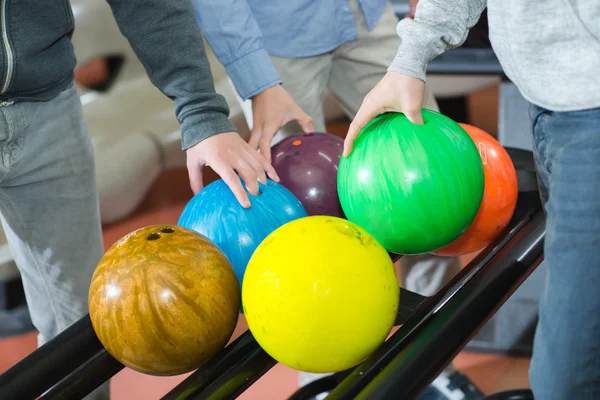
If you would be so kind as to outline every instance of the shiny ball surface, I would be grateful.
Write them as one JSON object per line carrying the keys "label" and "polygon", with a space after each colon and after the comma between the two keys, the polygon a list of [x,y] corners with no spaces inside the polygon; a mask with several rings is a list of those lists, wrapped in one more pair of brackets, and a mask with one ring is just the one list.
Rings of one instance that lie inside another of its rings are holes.
{"label": "shiny ball surface", "polygon": [[501,234],[510,221],[515,210],[518,198],[518,183],[516,170],[509,155],[501,144],[492,136],[486,132],[474,126],[466,124],[460,124],[470,136],[479,150],[484,168],[485,180],[485,186],[482,203],[475,218],[468,228],[459,238],[435,252],[435,254],[446,256],[459,256],[480,250],[488,245]]}
{"label": "shiny ball surface", "polygon": [[355,366],[365,359],[383,343],[393,326],[399,305],[399,287],[392,261],[385,249],[363,229],[351,222],[331,216],[310,216],[289,223],[277,229],[262,242],[250,260],[243,285],[242,296],[246,319],[250,330],[263,349],[278,361],[294,369],[316,373],[336,372]]}
{"label": "shiny ball surface", "polygon": [[299,200],[285,187],[268,179],[267,185],[259,184],[260,195],[256,196],[248,195],[252,206],[246,209],[241,206],[230,189],[223,180],[220,179],[209,184],[194,196],[185,207],[178,221],[178,225],[191,229],[204,235],[218,246],[225,254],[232,264],[241,287],[247,264],[254,251],[264,238],[279,227],[288,222],[308,215]]}
{"label": "shiny ball surface", "polygon": [[136,230],[123,237],[108,250],[99,263],[92,278],[89,296],[89,312],[93,328],[100,341],[113,357],[129,368],[150,375],[178,375],[197,369],[225,346],[233,333],[239,316],[240,298],[239,286],[233,268],[223,253],[210,241],[197,233],[184,228],[170,225],[157,225]]}
{"label": "shiny ball surface", "polygon": [[484,175],[482,162],[477,148],[467,133],[455,122],[441,114],[427,109],[422,109],[424,124],[420,125],[411,123],[404,114],[391,112],[380,115],[371,120],[360,133],[349,156],[339,161],[338,188],[342,207],[348,220],[361,226],[372,235],[390,252],[401,254],[420,254],[437,250],[459,237],[475,218],[481,203],[484,189]]}
{"label": "shiny ball surface", "polygon": [[271,149],[272,164],[280,179],[280,183],[292,192],[301,202],[309,215],[329,215],[343,218],[344,216],[339,199],[337,188],[337,176],[339,163],[343,150],[343,139],[330,133],[313,132],[291,136],[274,145]]}

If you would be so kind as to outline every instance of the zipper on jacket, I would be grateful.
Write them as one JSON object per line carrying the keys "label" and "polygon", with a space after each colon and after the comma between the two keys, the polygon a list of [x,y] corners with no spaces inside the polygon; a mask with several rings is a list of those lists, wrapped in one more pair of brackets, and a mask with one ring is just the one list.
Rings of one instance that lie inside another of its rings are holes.
{"label": "zipper on jacket", "polygon": [[7,0],[2,0],[1,9],[1,19],[2,39],[4,48],[6,55],[7,66],[5,79],[0,92],[0,94],[6,93],[9,87],[12,78],[13,68],[13,53],[8,38],[7,15],[6,9],[7,7]]}

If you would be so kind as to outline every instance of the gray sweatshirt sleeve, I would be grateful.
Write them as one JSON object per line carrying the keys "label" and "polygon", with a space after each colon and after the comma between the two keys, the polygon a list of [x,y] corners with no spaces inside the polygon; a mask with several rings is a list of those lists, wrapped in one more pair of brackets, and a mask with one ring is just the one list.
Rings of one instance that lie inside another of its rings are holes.
{"label": "gray sweatshirt sleeve", "polygon": [[144,67],[152,83],[175,102],[177,118],[181,125],[182,146],[184,150],[209,137],[219,133],[235,131],[234,127],[228,118],[229,108],[224,97],[216,93],[213,79],[200,30],[196,24],[195,13],[190,0],[108,0],[120,30],[128,40]]}
{"label": "gray sweatshirt sleeve", "polygon": [[397,32],[400,37],[401,41],[398,51],[388,70],[401,73],[418,78],[425,81],[427,63],[448,49],[459,47],[466,39],[469,29],[476,24],[487,4],[487,0],[420,0],[417,6],[415,19],[402,19],[397,26]]}

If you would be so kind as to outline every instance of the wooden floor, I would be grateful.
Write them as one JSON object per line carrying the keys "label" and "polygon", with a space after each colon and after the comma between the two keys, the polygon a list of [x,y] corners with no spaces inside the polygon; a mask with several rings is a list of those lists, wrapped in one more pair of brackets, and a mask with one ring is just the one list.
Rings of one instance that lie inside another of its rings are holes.
{"label": "wooden floor", "polygon": [[[132,230],[148,225],[159,224],[176,223],[180,213],[192,194],[190,190],[186,170],[175,170],[164,173],[155,183],[147,195],[145,200],[135,213],[123,221],[104,227],[105,249]],[[461,352],[454,361],[455,367],[466,374],[487,394],[505,390],[529,387],[527,375],[530,360],[502,356]],[[149,400],[158,399],[186,377],[184,376],[166,378],[146,376],[126,369],[113,378],[112,384],[113,400]],[[242,395],[241,399],[252,400],[287,399],[298,387],[298,372],[278,364]],[[36,336],[34,332],[26,335],[0,340],[0,373],[9,368],[31,352],[36,349]],[[242,316],[233,338],[235,338],[247,328]],[[342,132],[343,126],[328,126],[328,130]],[[214,179],[214,174],[207,172],[205,182]]]}

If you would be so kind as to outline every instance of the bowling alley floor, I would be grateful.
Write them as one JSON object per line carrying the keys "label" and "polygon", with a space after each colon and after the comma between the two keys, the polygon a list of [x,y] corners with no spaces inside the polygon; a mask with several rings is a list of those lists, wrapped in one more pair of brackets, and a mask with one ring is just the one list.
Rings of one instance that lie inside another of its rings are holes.
{"label": "bowling alley floor", "polygon": [[[174,170],[165,173],[157,180],[136,212],[124,221],[104,227],[105,248],[130,231],[151,224],[176,223],[180,213],[192,194],[189,188],[186,170]],[[505,390],[529,387],[527,373],[530,360],[526,358],[518,358],[489,354],[462,352],[455,359],[454,366],[469,377],[484,393],[489,394]],[[147,376],[125,369],[112,379],[112,399],[117,400],[149,400],[158,399],[186,377],[183,376],[165,378]],[[254,400],[287,399],[298,387],[298,372],[278,364],[243,394],[239,399]],[[34,332],[24,335],[0,340],[0,374],[9,368],[31,352],[36,349],[36,334]],[[234,335],[233,340],[247,328],[242,316]],[[333,133],[342,133],[344,125],[331,124],[327,129]],[[205,183],[214,178],[214,174],[205,174]],[[463,262],[469,262],[468,257]]]}

